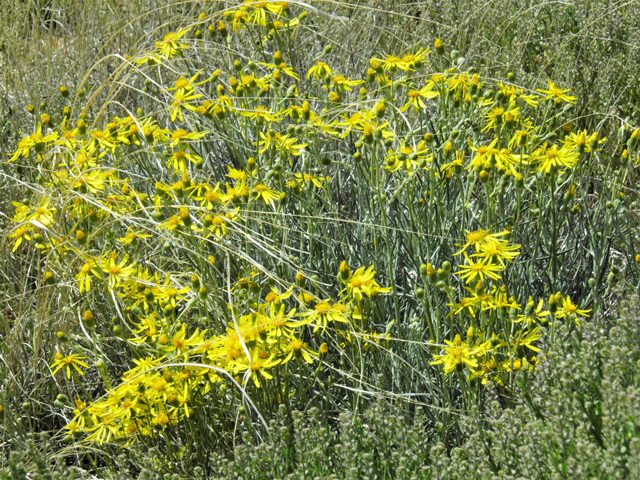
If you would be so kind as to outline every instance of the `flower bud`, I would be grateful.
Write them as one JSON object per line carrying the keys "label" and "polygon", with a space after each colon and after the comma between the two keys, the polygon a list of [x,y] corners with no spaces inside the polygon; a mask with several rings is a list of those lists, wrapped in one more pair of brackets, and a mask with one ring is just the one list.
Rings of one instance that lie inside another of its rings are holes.
{"label": "flower bud", "polygon": [[525,310],[525,315],[529,316],[530,315],[534,312],[535,306],[532,297],[530,296],[526,305]]}
{"label": "flower bud", "polygon": [[443,151],[445,159],[449,159],[452,155],[453,151],[453,146],[451,142],[449,141],[447,141],[444,146],[443,149]]}
{"label": "flower bud", "polygon": [[227,28],[225,23],[221,21],[219,21],[217,26],[218,32],[219,33],[221,37],[225,38],[229,35],[228,34]]}
{"label": "flower bud", "polygon": [[206,300],[208,296],[208,289],[205,287],[203,286],[199,288],[198,294],[201,300]]}
{"label": "flower bud", "polygon": [[381,74],[384,72],[383,68],[379,60],[372,58],[370,61],[370,65],[371,67],[376,73]]}
{"label": "flower bud", "polygon": [[311,110],[310,105],[307,101],[304,101],[302,107],[302,116],[305,121],[309,121],[310,117]]}
{"label": "flower bud", "polygon": [[90,310],[86,310],[83,315],[83,322],[87,328],[91,329],[91,330],[95,328],[95,322],[94,317],[91,311]]}
{"label": "flower bud", "polygon": [[281,52],[280,51],[276,51],[273,55],[273,60],[274,64],[278,67],[282,64],[283,60],[283,57]]}
{"label": "flower bud", "polygon": [[349,279],[351,275],[351,273],[347,263],[346,260],[342,260],[344,261],[340,264],[339,271],[339,275],[341,279],[345,281]]}
{"label": "flower bud", "polygon": [[553,315],[557,310],[558,306],[556,303],[556,299],[554,295],[551,295],[549,299],[549,310]]}
{"label": "flower bud", "polygon": [[439,56],[441,56],[445,54],[444,44],[441,39],[440,40],[439,38],[435,40],[434,45],[436,52]]}
{"label": "flower bud", "polygon": [[85,233],[81,230],[77,230],[76,233],[76,238],[77,242],[81,245],[85,245],[87,241],[87,239]]}
{"label": "flower bud", "polygon": [[57,333],[56,331],[56,336],[61,343],[65,344],[69,343],[70,339],[69,338],[64,332],[60,331],[58,331]]}
{"label": "flower bud", "polygon": [[475,330],[474,326],[470,326],[467,332],[467,344],[470,346],[473,341],[475,337]]}
{"label": "flower bud", "polygon": [[427,265],[423,264],[421,264],[420,269],[420,274],[423,279],[426,280],[426,277],[427,279],[429,269]]}

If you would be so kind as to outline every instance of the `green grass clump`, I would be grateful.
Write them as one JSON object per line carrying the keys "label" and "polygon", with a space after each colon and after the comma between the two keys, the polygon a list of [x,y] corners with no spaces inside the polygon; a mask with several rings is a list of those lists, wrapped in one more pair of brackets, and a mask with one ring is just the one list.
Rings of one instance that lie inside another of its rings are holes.
{"label": "green grass clump", "polygon": [[[9,450],[28,450],[41,431],[52,435],[45,444],[52,458],[103,475],[189,475],[197,466],[212,475],[219,469],[256,468],[277,477],[302,469],[303,475],[392,476],[431,467],[436,460],[419,453],[441,444],[446,453],[474,439],[472,431],[490,432],[491,418],[520,405],[525,375],[554,380],[553,353],[576,351],[570,333],[597,322],[605,338],[621,298],[638,288],[637,188],[640,130],[632,117],[613,123],[560,79],[534,78],[527,66],[502,73],[499,55],[512,55],[513,43],[500,46],[492,61],[448,27],[421,38],[406,32],[414,16],[396,16],[365,6],[322,9],[294,3],[266,2],[258,4],[190,4],[157,22],[145,14],[135,21],[149,24],[150,35],[97,61],[80,80],[55,87],[55,100],[28,105],[23,118],[3,124],[3,189],[2,350],[0,404],[7,439],[0,462],[9,462]],[[343,40],[355,26],[368,35],[379,17],[385,19],[383,43],[357,43],[356,57],[347,56]],[[411,433],[402,448],[417,454],[398,456],[394,434],[407,421]],[[555,414],[553,408],[525,395],[529,405]],[[341,450],[326,450],[339,430]],[[235,455],[239,463],[209,464]],[[399,409],[386,418],[386,401]],[[262,449],[266,460],[261,463],[251,456]]]}

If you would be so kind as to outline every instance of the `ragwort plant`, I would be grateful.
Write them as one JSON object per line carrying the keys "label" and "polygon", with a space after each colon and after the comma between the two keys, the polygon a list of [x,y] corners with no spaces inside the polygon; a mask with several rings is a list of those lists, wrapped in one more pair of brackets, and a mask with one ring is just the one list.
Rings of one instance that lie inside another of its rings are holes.
{"label": "ragwort plant", "polygon": [[[281,2],[247,3],[225,10],[206,10],[190,25],[177,25],[136,56],[126,57],[107,81],[58,113],[34,112],[34,132],[22,138],[5,161],[13,180],[29,188],[24,199],[14,202],[15,212],[3,244],[24,266],[21,283],[11,286],[3,331],[9,356],[34,363],[34,402],[19,406],[20,381],[8,371],[2,404],[17,445],[44,420],[51,429],[62,429],[74,455],[86,455],[86,444],[157,447],[164,453],[156,468],[171,471],[185,460],[205,465],[212,447],[225,451],[241,437],[262,439],[275,412],[318,407],[328,421],[338,411],[362,412],[371,400],[386,397],[425,407],[433,436],[449,444],[462,441],[461,416],[484,405],[486,389],[495,388],[510,405],[518,371],[535,368],[538,352],[556,343],[559,325],[588,322],[593,310],[606,313],[612,304],[611,286],[637,282],[632,206],[639,129],[626,124],[617,139],[572,127],[572,106],[576,98],[550,80],[533,92],[517,86],[513,75],[500,83],[484,76],[440,40],[400,52],[373,52],[359,72],[342,72],[332,66],[332,49],[311,41],[313,27],[301,6]],[[133,113],[114,100],[128,89],[148,99]],[[305,59],[293,47],[301,36],[311,42]],[[72,98],[63,86],[61,98]]]}
{"label": "ragwort plant", "polygon": [[637,478],[640,427],[637,415],[640,390],[637,296],[625,302],[614,320],[610,333],[606,336],[602,316],[594,322],[563,325],[557,333],[564,339],[551,347],[534,372],[519,371],[515,408],[504,409],[498,397],[492,394],[487,411],[466,417],[463,423],[468,436],[464,443],[450,451],[441,443],[434,444],[424,430],[423,417],[419,414],[412,419],[405,418],[402,405],[373,405],[361,416],[354,418],[345,413],[333,429],[323,425],[316,408],[303,413],[294,412],[292,425],[283,414],[274,423],[270,439],[260,446],[237,446],[234,461],[217,460],[215,478],[380,478],[481,479],[538,478],[542,479],[593,478]]}

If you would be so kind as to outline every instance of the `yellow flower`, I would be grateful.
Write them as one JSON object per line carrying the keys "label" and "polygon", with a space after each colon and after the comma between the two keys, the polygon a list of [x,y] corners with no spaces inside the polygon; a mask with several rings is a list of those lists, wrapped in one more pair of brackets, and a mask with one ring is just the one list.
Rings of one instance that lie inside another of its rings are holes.
{"label": "yellow flower", "polygon": [[411,89],[408,91],[409,100],[404,106],[400,108],[400,111],[403,112],[413,106],[415,111],[422,110],[426,109],[426,105],[422,99],[424,98],[429,99],[437,97],[440,92],[432,90],[436,84],[429,80],[426,85],[419,90]]}
{"label": "yellow flower", "polygon": [[255,200],[264,200],[265,204],[270,205],[276,200],[280,197],[280,192],[278,192],[268,188],[265,184],[259,184],[254,186]]}
{"label": "yellow flower", "polygon": [[347,309],[346,305],[339,303],[332,304],[327,300],[317,303],[312,310],[299,314],[304,317],[310,317],[318,320],[314,327],[314,334],[321,326],[325,330],[329,322],[334,321],[342,323],[349,323],[345,315]]}
{"label": "yellow flower", "polygon": [[317,177],[311,174],[303,173],[294,173],[293,175],[294,179],[287,181],[286,186],[294,189],[296,185],[300,185],[300,187],[304,187],[307,183],[311,182],[315,186],[320,189],[324,189],[324,185],[321,183],[329,180],[329,177]]}
{"label": "yellow flower", "polygon": [[192,289],[188,286],[177,289],[172,286],[168,286],[170,277],[168,276],[165,282],[166,288],[159,286],[152,289],[154,296],[154,298],[162,300],[166,303],[170,304],[175,307],[178,300],[184,300],[183,294],[188,292]]}
{"label": "yellow flower", "polygon": [[56,353],[54,362],[49,366],[56,369],[52,371],[52,375],[55,375],[62,368],[66,367],[67,374],[67,378],[71,377],[71,366],[76,370],[78,374],[83,375],[84,374],[80,367],[88,368],[88,364],[80,360],[85,359],[85,358],[78,354],[74,353],[64,357],[61,353]]}
{"label": "yellow flower", "polygon": [[[462,298],[459,303],[447,304],[447,306],[451,308],[451,312],[448,316],[452,315],[456,315],[461,312],[465,313],[472,317],[475,317],[475,308],[477,308],[477,304],[481,301],[480,297],[476,296],[470,297]],[[472,290],[466,287],[468,290]]]}
{"label": "yellow flower", "polygon": [[535,328],[525,333],[520,331],[515,337],[512,342],[512,346],[514,350],[520,347],[526,347],[535,352],[541,351],[541,349],[532,345],[532,343],[539,339],[541,337],[538,333],[540,327],[536,326]]}
{"label": "yellow flower", "polygon": [[50,208],[51,198],[47,197],[43,197],[40,202],[39,206],[26,217],[27,221],[37,222],[47,227],[51,226],[53,222],[53,216],[56,212],[56,208]]}
{"label": "yellow flower", "polygon": [[563,304],[561,309],[557,311],[556,316],[557,318],[561,318],[568,317],[572,315],[576,316],[576,317],[580,316],[589,317],[588,313],[591,312],[591,309],[587,310],[579,309],[577,305],[572,302],[570,296],[563,299]]}
{"label": "yellow flower", "polygon": [[543,307],[544,303],[543,299],[540,299],[538,304],[534,309],[534,303],[532,297],[529,297],[525,311],[525,313],[516,317],[514,321],[515,323],[519,323],[525,321],[529,324],[546,323],[549,321],[545,318],[550,315],[550,311],[543,311]]}
{"label": "yellow flower", "polygon": [[[465,252],[468,247],[473,245],[475,249],[476,253],[480,251],[480,247],[484,244],[490,239],[496,239],[509,233],[506,230],[502,232],[496,233],[490,233],[490,229],[488,230],[479,229],[475,231],[467,231],[466,236],[467,243],[462,246],[461,250],[453,254],[456,255]],[[461,245],[456,244],[457,247]]]}
{"label": "yellow flower", "polygon": [[453,273],[460,276],[461,279],[466,279],[466,283],[470,283],[474,278],[478,277],[480,281],[483,281],[485,276],[496,280],[500,280],[500,276],[496,272],[504,270],[504,266],[496,265],[489,263],[490,258],[486,257],[479,261],[474,263],[464,251],[464,255],[467,261],[468,265],[458,265],[462,270]]}
{"label": "yellow flower", "polygon": [[285,306],[283,303],[277,308],[274,302],[268,308],[269,316],[262,316],[258,331],[263,329],[268,333],[271,338],[278,338],[283,337],[288,338],[292,336],[294,331],[293,329],[308,323],[304,321],[298,322],[293,320],[297,309],[292,309],[287,313],[285,315]]}
{"label": "yellow flower", "polygon": [[192,27],[188,27],[175,32],[170,32],[165,35],[162,41],[155,42],[155,48],[158,54],[168,59],[178,54],[184,49],[188,48],[188,46],[178,42]]}
{"label": "yellow flower", "polygon": [[518,107],[512,108],[506,111],[501,107],[496,107],[483,116],[487,122],[486,126],[482,130],[483,133],[491,129],[493,129],[497,126],[503,123],[505,118],[510,115],[513,120],[517,122],[520,117],[520,112]]}
{"label": "yellow flower", "polygon": [[[266,63],[256,62],[256,64],[270,68],[283,73],[299,81],[299,77],[292,68],[288,66],[283,62],[278,65]],[[273,76],[273,73],[269,75]]]}
{"label": "yellow flower", "polygon": [[273,146],[275,150],[296,156],[300,156],[300,150],[307,146],[307,144],[297,144],[298,139],[294,137],[289,138],[289,135],[282,135],[276,132],[272,136],[272,132],[267,132],[266,136],[263,132],[260,132],[261,141],[253,144],[262,147],[259,151],[259,153],[263,153]]}
{"label": "yellow flower", "polygon": [[158,358],[148,357],[137,359],[133,359],[133,361],[137,366],[130,370],[123,376],[123,380],[128,380],[143,372],[154,369],[157,366],[167,357],[163,356]]}
{"label": "yellow flower", "polygon": [[516,131],[513,135],[509,142],[508,147],[511,149],[521,147],[527,147],[532,133],[534,132],[537,127],[533,127],[533,126],[530,122],[526,122],[521,129]]}
{"label": "yellow flower", "polygon": [[144,234],[140,232],[135,232],[132,227],[128,227],[128,231],[126,236],[117,240],[126,245],[130,244],[137,241],[142,238],[149,238],[153,235]]}
{"label": "yellow flower", "polygon": [[444,355],[434,355],[435,360],[429,364],[435,365],[440,364],[444,364],[444,371],[446,375],[455,371],[461,371],[465,364],[472,373],[478,366],[478,355],[482,350],[481,348],[468,346],[466,342],[461,342],[460,334],[456,336],[453,342],[445,340],[448,347],[443,347]]}
{"label": "yellow flower", "polygon": [[201,85],[209,81],[211,79],[206,79],[199,83],[194,83],[195,81],[202,71],[202,69],[193,75],[189,80],[183,77],[179,77],[174,84],[174,87],[164,90],[168,92],[176,90],[176,94],[185,95],[189,92],[194,90],[195,86]]}
{"label": "yellow flower", "polygon": [[474,257],[488,257],[493,262],[496,258],[503,267],[504,265],[504,259],[512,263],[514,258],[520,255],[519,249],[521,245],[511,245],[506,241],[490,237],[480,244],[479,248],[480,252],[471,256]]}
{"label": "yellow flower", "polygon": [[39,122],[35,132],[28,137],[23,138],[18,144],[17,149],[13,154],[9,160],[11,163],[20,157],[28,157],[32,148],[37,152],[43,152],[47,143],[55,141],[58,137],[58,133],[54,132],[46,136],[42,134],[42,124]]}
{"label": "yellow flower", "polygon": [[195,94],[191,93],[186,95],[177,94],[173,97],[173,101],[168,110],[170,114],[171,121],[174,123],[177,117],[181,120],[179,121],[184,121],[183,108],[196,112],[197,111],[197,107],[189,103],[189,101],[197,99],[203,96],[200,94]]}
{"label": "yellow flower", "polygon": [[466,169],[470,169],[476,167],[482,167],[486,162],[490,161],[493,156],[499,152],[499,151],[495,146],[498,140],[496,137],[490,144],[486,145],[482,145],[477,147],[473,145],[469,141],[469,146],[472,151],[476,152],[472,160]]}
{"label": "yellow flower", "polygon": [[[588,152],[592,152],[591,144],[593,143],[596,147],[606,141],[606,138],[602,139],[596,138],[591,142],[592,135],[590,137],[585,129],[584,131],[572,132],[569,135],[565,136],[564,145],[569,149],[577,150],[579,153]],[[602,150],[600,148],[596,148],[596,151]]]}
{"label": "yellow flower", "polygon": [[207,135],[210,131],[204,131],[188,132],[183,129],[177,129],[171,133],[171,140],[170,145],[173,146],[177,145],[180,142],[186,140],[194,140],[202,138]]}
{"label": "yellow flower", "polygon": [[346,282],[346,286],[345,290],[356,302],[360,302],[364,296],[373,297],[380,293],[388,293],[392,288],[382,288],[373,278],[376,272],[373,270],[375,266],[371,265],[366,271],[364,266],[360,268],[353,273]]}
{"label": "yellow flower", "polygon": [[200,202],[200,205],[208,210],[213,210],[214,206],[221,201],[220,183],[217,183],[215,187],[212,187],[206,184],[198,184],[191,187],[190,195],[196,201]]}
{"label": "yellow flower", "polygon": [[362,80],[351,80],[346,78],[342,75],[338,75],[336,76],[332,76],[331,79],[332,83],[335,85],[338,91],[342,91],[346,90],[348,91],[352,91],[351,86],[356,86],[365,82]]}
{"label": "yellow flower", "polygon": [[203,343],[206,330],[200,333],[198,328],[189,338],[186,338],[186,324],[183,324],[181,329],[173,336],[169,344],[165,346],[160,346],[160,349],[167,352],[177,351],[181,353],[184,353],[196,348],[198,346]]}
{"label": "yellow flower", "polygon": [[169,158],[168,165],[178,172],[183,172],[188,170],[188,161],[196,165],[201,165],[204,161],[202,158],[196,155],[192,154],[188,148],[184,149],[173,152],[172,156]]}
{"label": "yellow flower", "polygon": [[124,280],[134,274],[135,270],[135,263],[128,265],[127,264],[130,255],[125,255],[119,263],[116,263],[117,253],[111,252],[108,256],[100,259],[100,264],[102,271],[108,274],[108,283],[110,288],[112,289],[118,285]]}
{"label": "yellow flower", "polygon": [[288,351],[289,351],[286,357],[282,361],[282,363],[286,363],[293,358],[302,358],[308,363],[313,363],[312,354],[315,358],[319,354],[313,351],[308,348],[306,343],[301,340],[297,338],[293,338],[289,343],[287,347]]}
{"label": "yellow flower", "polygon": [[405,61],[397,56],[393,55],[387,55],[384,60],[380,59],[374,59],[379,61],[385,71],[399,69],[405,71],[411,70],[411,65],[413,62],[409,61]]}
{"label": "yellow flower", "polygon": [[332,71],[330,67],[326,63],[322,62],[318,62],[316,65],[310,68],[307,74],[307,79],[310,79],[312,77],[317,80],[321,80],[327,75],[332,75]]}
{"label": "yellow flower", "polygon": [[28,241],[32,238],[28,235],[28,231],[32,229],[32,226],[28,224],[22,224],[15,228],[9,235],[9,237],[14,239],[13,242],[14,245],[11,252],[15,252],[23,242],[24,239]]}
{"label": "yellow flower", "polygon": [[116,423],[117,417],[113,414],[108,414],[102,417],[95,417],[96,424],[90,428],[86,429],[86,431],[93,431],[94,433],[87,437],[86,440],[95,441],[100,445],[108,441],[112,438],[118,438],[120,429],[118,423]]}
{"label": "yellow flower", "polygon": [[238,371],[251,370],[251,377],[257,389],[261,387],[260,380],[258,373],[263,377],[267,379],[271,379],[274,377],[266,371],[282,362],[280,359],[276,359],[275,354],[257,349],[251,352],[251,358],[247,359],[246,357],[242,358],[243,363],[237,363],[235,369]]}
{"label": "yellow flower", "polygon": [[531,163],[539,162],[538,171],[548,173],[560,167],[573,168],[579,159],[579,153],[574,151],[572,147],[567,143],[558,150],[558,146],[554,144],[548,147],[546,142],[543,146],[534,151],[531,157]]}
{"label": "yellow flower", "polygon": [[546,90],[538,89],[535,91],[546,94],[545,98],[553,100],[559,99],[569,103],[575,103],[577,99],[571,96],[565,94],[571,90],[569,89],[564,90],[559,88],[548,78],[549,88]]}
{"label": "yellow flower", "polygon": [[255,109],[243,111],[242,110],[241,115],[250,119],[255,120],[260,122],[264,121],[271,122],[277,122],[282,120],[281,116],[282,112],[275,113],[267,109],[263,105],[259,105],[254,108]]}
{"label": "yellow flower", "polygon": [[100,277],[100,273],[96,269],[96,263],[95,259],[91,258],[87,258],[85,264],[81,267],[80,271],[74,278],[78,283],[79,292],[82,293],[83,291],[90,292],[91,274]]}

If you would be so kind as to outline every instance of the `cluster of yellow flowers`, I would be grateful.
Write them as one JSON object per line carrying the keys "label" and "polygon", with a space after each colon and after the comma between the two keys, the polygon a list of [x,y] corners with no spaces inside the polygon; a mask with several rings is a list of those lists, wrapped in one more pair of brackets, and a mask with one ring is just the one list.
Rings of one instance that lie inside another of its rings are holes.
{"label": "cluster of yellow flowers", "polygon": [[[482,384],[491,381],[503,386],[510,371],[533,367],[537,361],[534,354],[527,355],[525,348],[534,353],[542,350],[534,344],[540,338],[539,327],[552,328],[556,319],[565,319],[577,323],[580,317],[588,317],[589,310],[583,310],[573,303],[570,296],[563,296],[560,292],[550,297],[547,310],[543,310],[544,302],[541,298],[537,304],[530,296],[524,310],[513,296],[509,296],[500,274],[505,268],[505,262],[512,262],[519,254],[520,245],[510,245],[507,239],[511,234],[510,230],[494,233],[481,229],[467,233],[466,242],[455,255],[463,254],[466,261],[455,274],[468,285],[463,288],[470,294],[456,303],[449,303],[450,311],[449,316],[462,314],[470,324],[466,340],[462,343],[460,335],[456,334],[452,341],[444,339],[443,354],[434,356],[433,365],[444,364],[444,373],[463,372],[465,365],[469,371],[469,379],[480,379]],[[428,283],[450,292],[445,283],[449,280],[445,270],[436,271],[430,263],[422,270]],[[470,257],[466,252],[470,246],[475,252]],[[450,270],[450,265],[446,265],[446,270]],[[475,262],[472,257],[479,258]]]}
{"label": "cluster of yellow flowers", "polygon": [[[91,405],[78,398],[70,432],[100,442],[152,434],[191,416],[196,405],[224,392],[234,382],[248,388],[263,388],[267,381],[297,361],[312,363],[329,354],[328,341],[346,348],[356,337],[369,345],[379,345],[391,337],[377,332],[373,320],[377,296],[393,291],[374,281],[374,265],[351,272],[345,260],[339,268],[340,294],[319,294],[318,285],[299,272],[289,289],[264,267],[247,273],[247,256],[232,247],[250,243],[247,231],[265,215],[298,215],[319,198],[328,199],[346,178],[363,177],[376,198],[370,203],[382,205],[412,187],[407,207],[413,215],[414,185],[428,188],[418,205],[464,181],[463,209],[473,208],[474,187],[490,205],[495,191],[510,184],[520,193],[542,178],[567,179],[586,154],[598,153],[604,141],[597,132],[573,131],[571,124],[549,127],[576,99],[549,80],[548,87],[532,93],[508,83],[491,83],[476,72],[448,65],[440,74],[424,73],[432,52],[426,48],[371,58],[360,78],[352,79],[337,71],[324,56],[314,59],[306,71],[290,66],[279,47],[305,23],[306,11],[295,18],[287,2],[244,2],[214,21],[203,14],[194,26],[169,32],[148,51],[125,61],[133,70],[148,71],[166,104],[164,111],[89,120],[89,113],[74,119],[67,108],[59,124],[43,112],[34,130],[20,141],[9,160],[38,173],[35,199],[15,203],[14,227],[9,234],[12,251],[20,253],[34,245],[45,257],[49,270],[74,271],[70,286],[89,306],[101,294],[115,304],[120,324],[111,327],[116,337],[134,347],[137,357],[115,388]],[[520,246],[509,244],[510,230],[491,233],[491,229],[467,232],[466,242],[455,255],[462,259],[456,273],[467,296],[456,302],[450,282],[451,265],[437,271],[430,263],[420,269],[426,284],[437,288],[449,298],[449,337],[445,341],[446,315],[438,316],[437,300],[425,307],[432,343],[444,350],[434,360],[449,373],[468,367],[471,377],[503,383],[503,374],[535,363],[535,355],[540,325],[552,327],[557,318],[587,316],[566,295],[552,295],[546,311],[530,297],[524,309],[508,293],[500,275],[518,257]],[[235,60],[217,70],[176,74],[188,52],[204,47],[202,29],[212,40],[230,43],[232,35],[248,35],[260,45],[260,61]],[[60,348],[50,368],[75,377],[89,366],[69,342],[70,332],[59,332]],[[156,267],[153,257],[179,244],[195,267],[186,272]],[[431,119],[434,109],[455,120],[446,128],[434,129]],[[213,145],[223,144],[229,161],[222,175]],[[96,324],[89,309],[80,322],[91,332]],[[638,146],[638,129],[631,134],[628,146]],[[434,46],[439,59],[445,47],[439,39]],[[567,193],[569,201],[577,195],[573,182]],[[49,273],[46,283],[65,282]],[[476,217],[491,220],[488,207]],[[215,259],[232,257],[221,269]],[[257,236],[278,235],[276,227]],[[455,332],[468,331],[465,343]],[[293,394],[278,387],[277,396]],[[338,159],[340,148],[351,153]]]}
{"label": "cluster of yellow flowers", "polygon": [[[130,300],[129,317],[133,337],[125,340],[131,344],[144,346],[150,355],[133,360],[136,366],[123,374],[121,385],[110,391],[106,397],[88,406],[79,400],[75,418],[66,428],[76,437],[89,432],[87,439],[102,442],[123,438],[133,441],[137,435],[151,435],[190,416],[196,403],[201,402],[216,389],[226,391],[227,383],[246,384],[250,379],[257,389],[265,379],[273,379],[272,368],[300,360],[311,364],[327,355],[329,348],[325,341],[315,352],[304,342],[302,326],[312,326],[314,333],[334,322],[346,324],[347,330],[338,332],[351,343],[355,334],[367,344],[378,344],[380,336],[362,331],[357,305],[362,305],[363,296],[371,298],[390,290],[375,283],[373,267],[359,269],[352,275],[344,262],[339,273],[345,286],[343,298],[336,302],[319,298],[305,291],[296,299],[304,306],[301,311],[286,305],[292,295],[293,287],[281,293],[273,286],[249,314],[237,316],[238,307],[229,305],[233,321],[228,323],[225,334],[215,335],[208,330],[201,331],[197,328],[189,333],[187,324],[176,319],[175,312],[192,288],[186,287],[179,290],[169,285],[169,277],[163,286],[155,285],[151,277],[142,285],[138,276],[122,284],[116,293]],[[81,375],[88,366],[81,355],[73,354],[56,354],[53,374],[66,367],[67,377]],[[234,288],[246,292],[259,292],[263,290],[256,282],[256,273],[251,280],[241,279]],[[86,311],[82,322],[90,329],[96,328],[91,311]],[[304,285],[305,277],[299,273],[296,278],[297,285]],[[192,279],[195,288],[200,284],[195,275]],[[58,335],[65,344],[64,335],[61,331]],[[202,301],[207,298],[200,289]],[[162,366],[171,361],[172,366]],[[115,332],[122,335],[120,328]]]}

